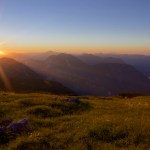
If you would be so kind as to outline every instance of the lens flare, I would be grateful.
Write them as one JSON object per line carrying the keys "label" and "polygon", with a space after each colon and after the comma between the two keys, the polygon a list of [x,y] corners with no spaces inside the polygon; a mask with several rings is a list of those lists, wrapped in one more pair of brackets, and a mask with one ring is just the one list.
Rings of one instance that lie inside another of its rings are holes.
{"label": "lens flare", "polygon": [[7,75],[6,75],[4,70],[2,66],[0,64],[0,78],[2,81],[7,91],[12,91],[12,87],[8,78],[7,79]]}

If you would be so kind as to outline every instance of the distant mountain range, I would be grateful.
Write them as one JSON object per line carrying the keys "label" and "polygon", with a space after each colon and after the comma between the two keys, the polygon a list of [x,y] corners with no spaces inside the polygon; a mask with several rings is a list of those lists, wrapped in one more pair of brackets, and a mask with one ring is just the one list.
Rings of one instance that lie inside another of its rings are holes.
{"label": "distant mountain range", "polygon": [[9,58],[1,58],[0,61],[0,89],[5,91],[22,92],[47,92],[55,94],[69,94],[73,93],[72,91],[65,87],[61,84],[57,82],[43,79],[43,77],[25,65],[16,61],[16,60]]}
{"label": "distant mountain range", "polygon": [[79,55],[78,58],[84,62],[88,64],[95,65],[101,63],[111,63],[120,64],[125,63],[122,59],[118,58],[110,57],[102,57],[91,54],[81,54],[83,55]]}
{"label": "distant mountain range", "polygon": [[[94,65],[100,63],[109,63],[107,62],[114,63],[126,63],[133,66],[134,67],[139,71],[143,73],[145,76],[150,77],[150,56],[142,55],[138,55],[134,54],[130,55],[126,54],[105,54],[101,53],[93,54],[85,54],[87,53],[80,55],[76,55],[79,59],[88,64]],[[51,51],[46,51],[48,52],[30,53],[13,53],[9,56],[13,58],[14,58],[19,61],[24,61],[29,59],[38,60],[44,60],[48,58],[49,56],[61,54],[59,52]]]}
{"label": "distant mountain range", "polygon": [[133,55],[123,54],[96,54],[94,55],[102,58],[110,57],[113,58],[118,58],[123,60],[124,62],[133,66],[138,70],[144,74],[145,76],[150,77],[150,55],[139,55],[131,54]]}
{"label": "distant mountain range", "polygon": [[125,61],[119,58],[115,58],[111,57],[103,58],[103,57],[86,54],[79,56],[75,56],[67,54],[59,54],[55,55],[50,55],[47,59],[43,60],[38,60],[32,59],[24,61],[24,63],[37,72],[45,77],[45,79],[49,79],[54,80],[61,83],[79,94],[84,95],[114,95],[123,92],[135,92],[147,94],[150,94],[150,80],[144,75],[139,71],[130,65],[125,63]]}

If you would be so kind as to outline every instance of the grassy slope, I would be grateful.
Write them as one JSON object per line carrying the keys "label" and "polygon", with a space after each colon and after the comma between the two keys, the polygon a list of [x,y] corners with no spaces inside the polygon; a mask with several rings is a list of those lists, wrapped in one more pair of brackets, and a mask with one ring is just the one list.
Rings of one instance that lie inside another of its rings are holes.
{"label": "grassy slope", "polygon": [[131,99],[120,99],[116,97],[109,98],[103,97],[80,97],[81,103],[77,104],[64,101],[61,100],[67,97],[60,96],[37,94],[11,94],[5,95],[0,92],[0,121],[4,118],[10,118],[16,121],[25,117],[30,119],[31,130],[32,130],[30,134],[16,135],[11,135],[5,139],[0,139],[0,149],[17,150],[21,149],[22,150],[35,150],[48,149],[83,150],[97,150],[112,150],[117,149],[128,150],[138,150],[142,149],[145,150],[150,149],[149,142],[150,144],[150,97],[139,97]]}

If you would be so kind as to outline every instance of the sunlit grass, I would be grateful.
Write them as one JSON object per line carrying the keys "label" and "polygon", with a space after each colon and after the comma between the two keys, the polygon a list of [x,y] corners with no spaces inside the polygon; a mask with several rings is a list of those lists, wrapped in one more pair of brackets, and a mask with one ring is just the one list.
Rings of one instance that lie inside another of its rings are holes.
{"label": "sunlit grass", "polygon": [[150,97],[139,97],[127,99],[116,97],[79,97],[81,101],[80,103],[71,103],[64,100],[68,97],[66,96],[62,96],[43,94],[6,94],[0,93],[0,120],[6,118],[10,118],[15,121],[19,120],[22,118],[29,118],[31,131],[29,134],[17,135],[10,135],[10,137],[5,137],[5,142],[0,141],[0,149],[13,150],[22,150],[26,149],[31,150],[40,150],[44,149],[51,150],[59,149],[72,150],[86,150],[90,149],[105,150],[122,150],[120,149],[129,150],[131,149],[136,150],[145,150],[150,149],[149,142],[150,144]]}

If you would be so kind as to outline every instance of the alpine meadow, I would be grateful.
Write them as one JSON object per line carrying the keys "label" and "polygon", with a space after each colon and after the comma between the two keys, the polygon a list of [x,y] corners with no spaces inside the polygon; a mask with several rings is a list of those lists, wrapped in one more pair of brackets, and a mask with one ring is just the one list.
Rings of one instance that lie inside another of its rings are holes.
{"label": "alpine meadow", "polygon": [[150,0],[143,0],[77,0],[0,0],[0,150],[150,150],[150,18]]}

